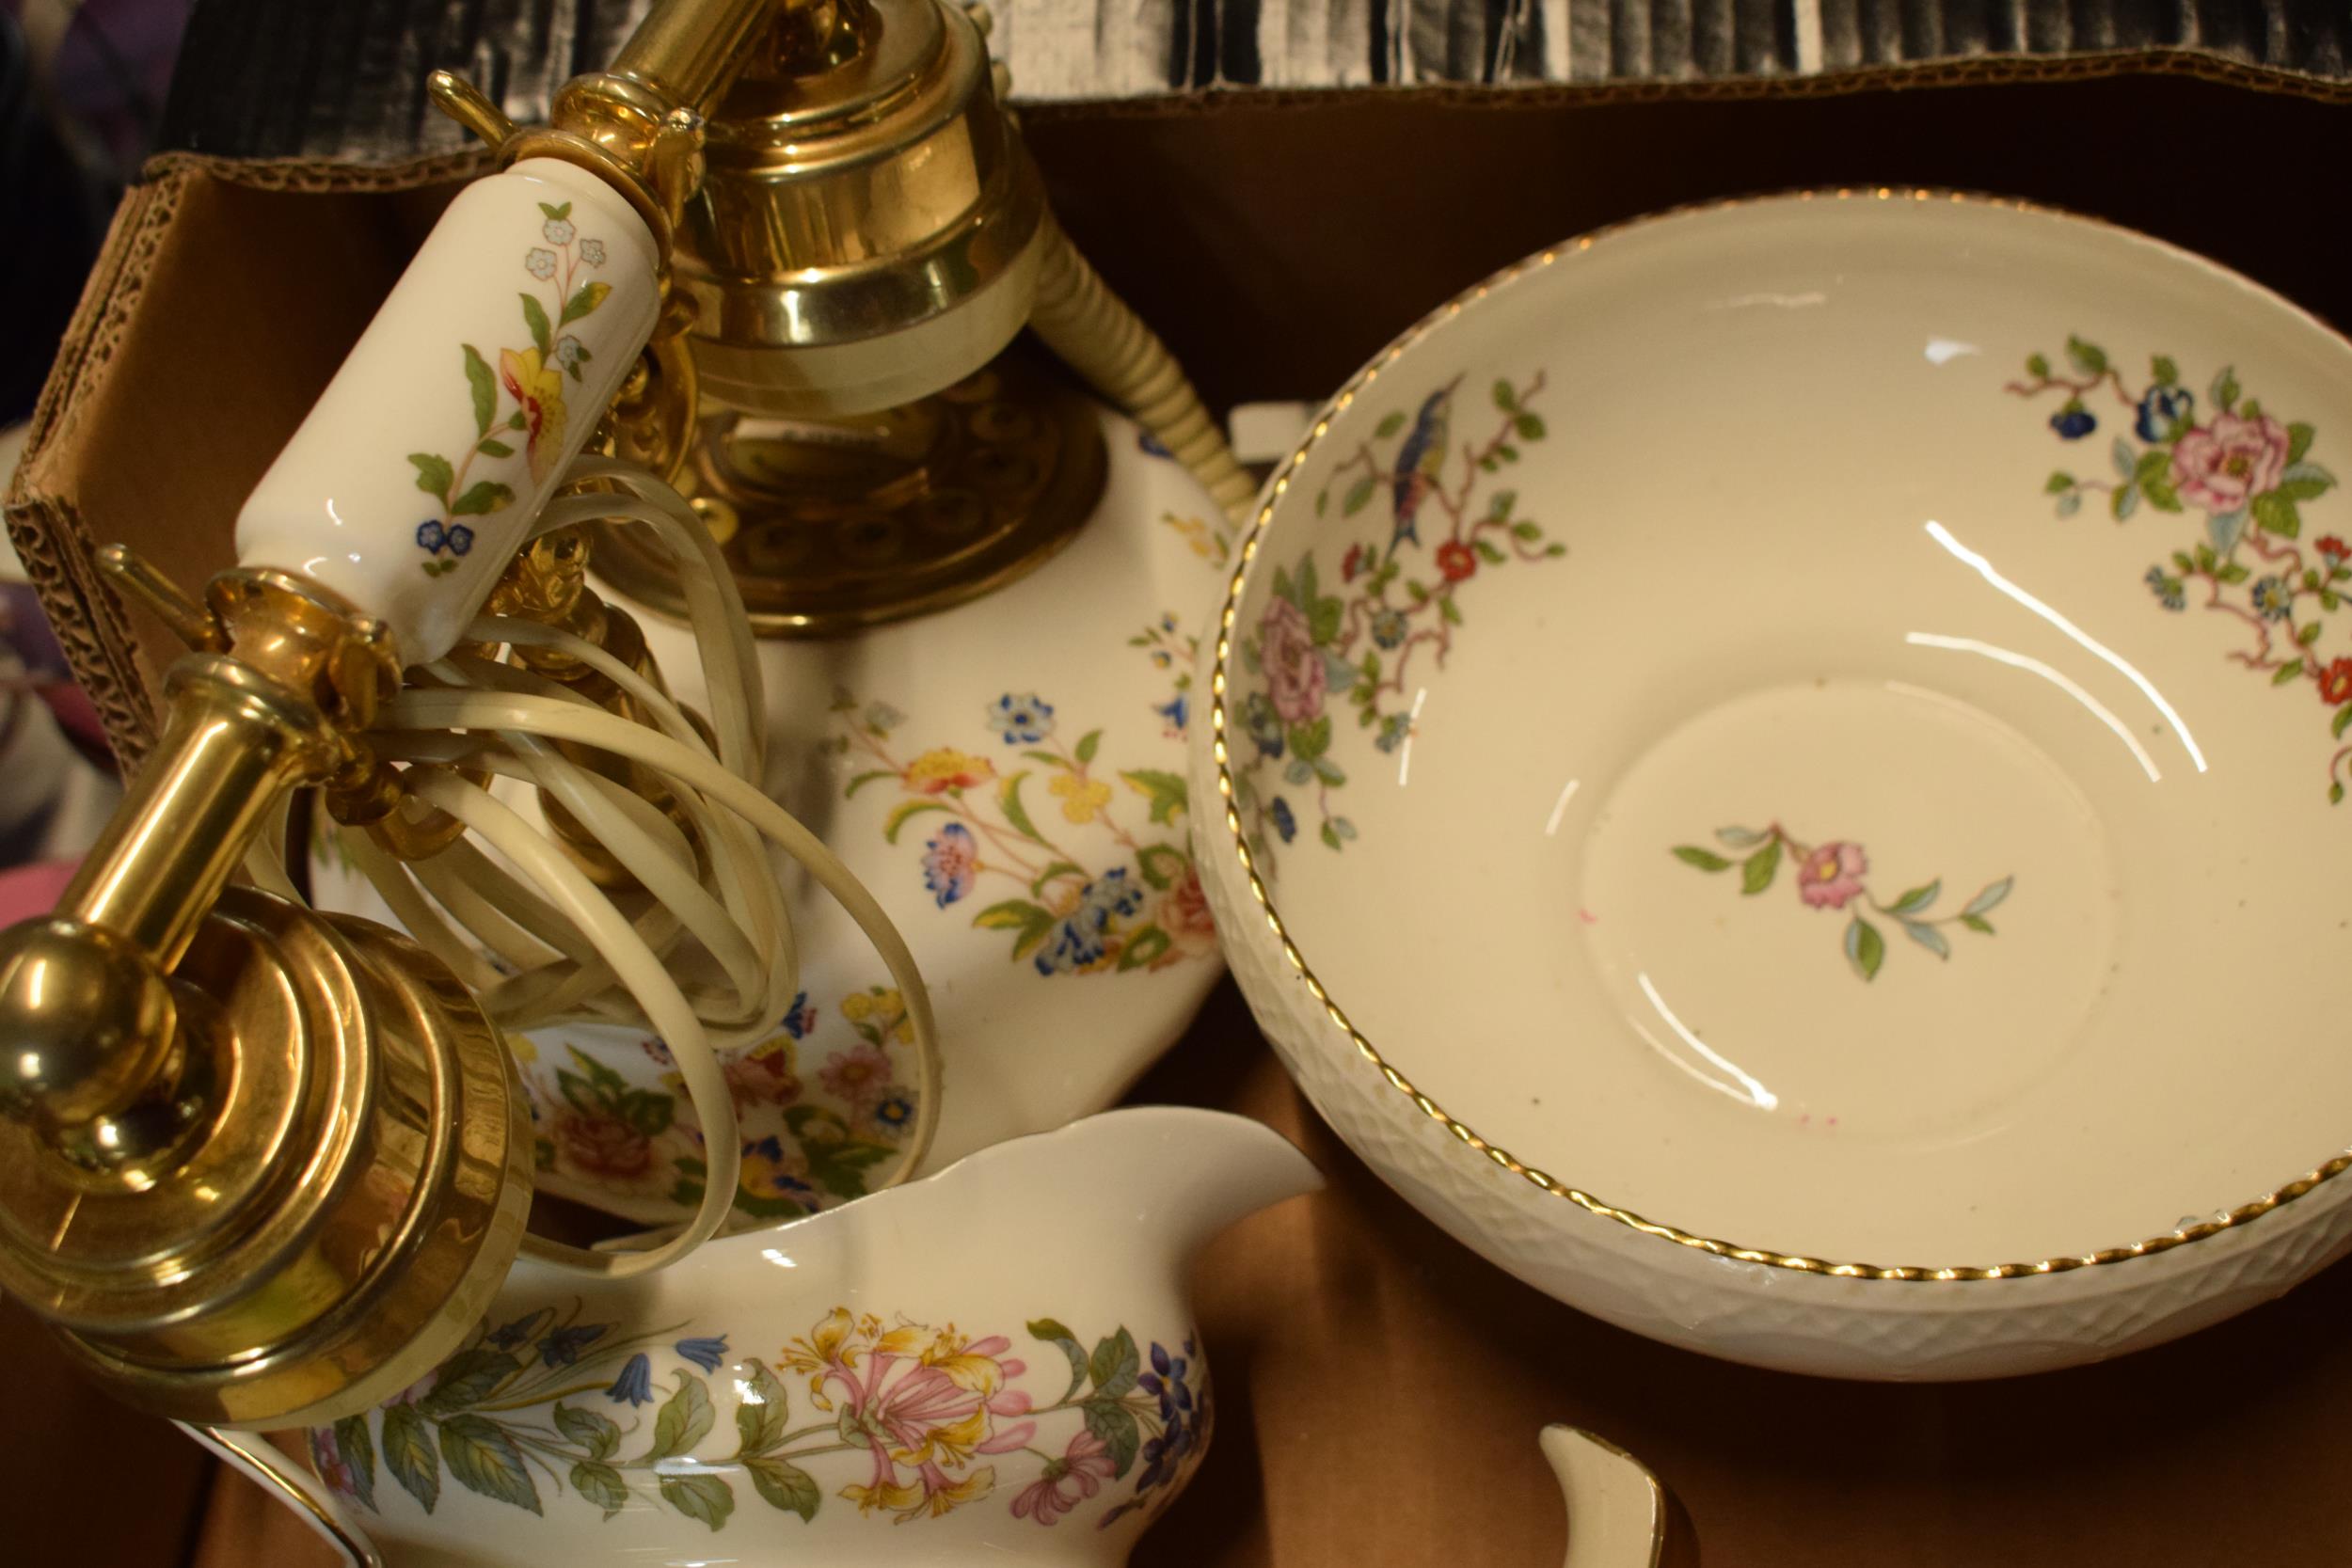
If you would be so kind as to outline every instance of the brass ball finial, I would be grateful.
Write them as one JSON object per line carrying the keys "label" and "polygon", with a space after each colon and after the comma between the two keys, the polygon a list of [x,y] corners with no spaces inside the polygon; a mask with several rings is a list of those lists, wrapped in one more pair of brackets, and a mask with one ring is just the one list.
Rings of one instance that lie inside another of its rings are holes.
{"label": "brass ball finial", "polygon": [[174,1047],[178,1015],[167,979],[151,957],[101,927],[68,918],[54,917],[0,930],[0,1111],[49,1132],[123,1112],[143,1097],[162,1073]]}

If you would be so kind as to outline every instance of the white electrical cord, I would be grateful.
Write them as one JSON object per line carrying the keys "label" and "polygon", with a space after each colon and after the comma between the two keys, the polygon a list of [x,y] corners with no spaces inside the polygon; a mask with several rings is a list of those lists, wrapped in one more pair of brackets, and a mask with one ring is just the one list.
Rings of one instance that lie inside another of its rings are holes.
{"label": "white electrical cord", "polygon": [[[645,1250],[585,1251],[527,1237],[527,1254],[615,1278],[674,1262],[727,1226],[740,1176],[740,1132],[718,1052],[765,1038],[801,987],[791,917],[762,843],[770,839],[840,903],[875,946],[905,1002],[916,1062],[915,1115],[898,1164],[877,1186],[901,1181],[924,1159],[936,1129],[941,1073],[932,1008],[911,953],[879,904],[818,839],[764,793],[764,705],[756,651],[738,590],[707,529],[681,498],[643,469],[600,458],[575,464],[570,480],[608,482],[621,490],[565,494],[542,510],[535,532],[597,519],[646,525],[678,561],[707,689],[716,750],[658,685],[574,633],[532,622],[485,615],[468,629],[475,642],[548,648],[590,668],[629,695],[652,722],[633,723],[536,672],[463,653],[426,668],[434,686],[411,687],[385,705],[368,739],[383,760],[406,765],[402,783],[417,805],[456,819],[468,836],[421,862],[403,863],[362,831],[342,830],[353,861],[418,942],[449,965],[501,1027],[515,1030],[575,1019],[632,1023],[657,1033],[672,1055],[705,1140],[706,1180],[692,1220]],[[544,792],[638,881],[651,906],[633,919],[590,879],[555,838],[466,773],[523,782]],[[668,812],[576,758],[582,749],[636,765],[668,799]],[[282,870],[260,856],[255,876],[281,882]]]}

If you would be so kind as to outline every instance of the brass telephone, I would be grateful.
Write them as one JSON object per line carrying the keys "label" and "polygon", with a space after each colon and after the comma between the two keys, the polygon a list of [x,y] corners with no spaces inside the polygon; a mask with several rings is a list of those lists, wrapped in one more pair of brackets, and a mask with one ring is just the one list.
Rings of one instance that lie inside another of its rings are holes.
{"label": "brass telephone", "polygon": [[[422,773],[378,750],[370,727],[442,651],[356,601],[339,555],[253,549],[192,599],[119,548],[103,562],[190,645],[169,674],[165,733],[54,914],[0,935],[0,1285],[51,1322],[68,1349],[114,1392],[161,1416],[238,1428],[322,1423],[373,1405],[423,1375],[469,1331],[521,1247],[532,1189],[526,1114],[500,1031],[450,968],[391,930],[231,882],[293,791],[315,788],[338,822],[366,826],[382,852],[417,863],[447,850],[465,823],[420,805]],[[585,173],[642,222],[651,283],[631,354],[596,372],[615,392],[574,420],[570,450],[596,425],[601,450],[678,481],[715,540],[771,538],[824,477],[776,465],[773,433],[818,434],[897,465],[881,487],[915,511],[937,501],[942,424],[919,402],[977,372],[1025,325],[1107,399],[1135,415],[1232,511],[1251,488],[1170,356],[1099,280],[1057,227],[986,59],[987,11],[934,0],[659,0],[608,70],[567,84],[545,126],[516,127],[468,83],[437,74],[436,100],[495,150],[499,166]],[[636,626],[583,586],[591,538],[660,603],[664,562],[617,528],[527,530],[564,475],[542,475],[538,443],[564,444],[560,412],[544,428],[532,386],[600,385],[538,320],[538,352],[506,357],[515,415],[493,428],[493,367],[474,377],[480,452],[531,467],[515,483],[448,484],[401,594],[446,592],[421,624],[463,627],[483,606],[585,638],[618,674],[650,672]],[[955,602],[1035,563],[1083,510],[1044,508],[937,528],[938,547],[793,561],[765,576],[736,554],[758,624],[784,634],[833,631]],[[636,698],[594,668],[518,641],[504,655],[617,714],[643,720]],[[608,886],[629,878],[564,811],[547,819],[583,874]],[[609,752],[594,765],[660,810],[660,788]],[[571,202],[542,203],[550,234],[572,232]],[[478,534],[501,559],[461,562]],[[418,489],[445,477],[418,455]]]}

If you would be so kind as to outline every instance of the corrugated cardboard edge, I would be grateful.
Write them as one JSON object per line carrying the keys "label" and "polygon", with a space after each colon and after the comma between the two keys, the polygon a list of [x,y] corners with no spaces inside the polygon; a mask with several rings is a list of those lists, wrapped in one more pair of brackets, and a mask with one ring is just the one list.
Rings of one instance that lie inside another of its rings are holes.
{"label": "corrugated cardboard edge", "polygon": [[125,768],[135,768],[154,739],[155,698],[141,673],[138,635],[123,605],[98,573],[92,556],[97,541],[77,505],[78,476],[73,467],[74,434],[104,403],[119,342],[133,319],[187,187],[208,179],[289,193],[406,190],[465,179],[487,166],[482,153],[443,154],[392,166],[363,166],[310,161],[246,161],[176,152],[153,159],[122,202],[67,331],[31,420],[28,441],[4,499],[8,531],[72,666],[104,722],[109,739]]}
{"label": "corrugated cardboard edge", "polygon": [[1944,87],[2059,84],[2130,76],[2185,76],[2248,90],[2335,103],[2352,103],[2352,82],[2257,66],[2201,50],[2166,47],[2054,56],[1997,54],[1932,61],[1831,69],[1814,72],[1724,77],[1491,84],[1438,83],[1333,87],[1209,87],[1136,97],[1054,99],[1018,104],[1024,117],[1042,121],[1070,118],[1180,116],[1228,107],[1280,107],[1404,96],[1418,101],[1505,108],[1700,101],[1716,102],[1817,98]]}

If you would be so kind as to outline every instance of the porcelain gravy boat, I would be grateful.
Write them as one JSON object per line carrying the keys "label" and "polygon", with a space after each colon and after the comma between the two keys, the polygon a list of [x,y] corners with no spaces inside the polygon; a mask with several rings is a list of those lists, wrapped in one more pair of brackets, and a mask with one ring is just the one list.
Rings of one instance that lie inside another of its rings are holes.
{"label": "porcelain gravy boat", "polygon": [[600,1281],[524,1259],[469,1344],[429,1378],[375,1412],[310,1433],[311,1460],[343,1518],[395,1568],[472,1568],[560,1561],[572,1568],[723,1558],[739,1563],[938,1564],[1009,1560],[1117,1563],[1191,1477],[1214,1426],[1209,1374],[1188,1318],[1185,1269],[1199,1245],[1243,1215],[1321,1184],[1308,1159],[1260,1123],[1183,1107],[1120,1110],[978,1152],[939,1175],[791,1225],[715,1241],[680,1265],[624,1282]]}

